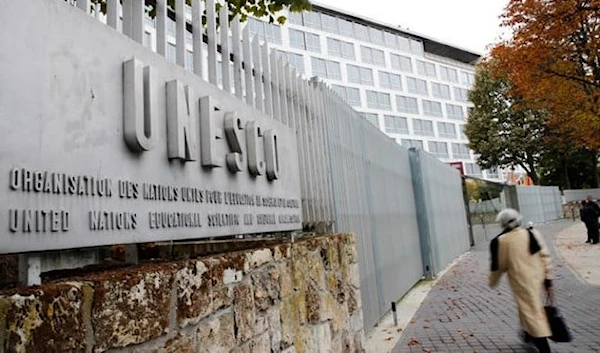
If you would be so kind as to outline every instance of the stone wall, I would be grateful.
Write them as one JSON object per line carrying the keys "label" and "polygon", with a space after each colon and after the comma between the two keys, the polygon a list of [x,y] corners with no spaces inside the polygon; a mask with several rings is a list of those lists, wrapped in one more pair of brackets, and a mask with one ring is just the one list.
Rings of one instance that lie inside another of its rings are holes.
{"label": "stone wall", "polygon": [[0,294],[0,353],[11,352],[201,352],[261,353],[278,352],[362,352],[364,339],[355,236],[343,234],[308,239],[296,242],[184,261],[146,264],[140,266],[89,274],[82,278],[73,278],[45,284],[40,287],[17,289]]}

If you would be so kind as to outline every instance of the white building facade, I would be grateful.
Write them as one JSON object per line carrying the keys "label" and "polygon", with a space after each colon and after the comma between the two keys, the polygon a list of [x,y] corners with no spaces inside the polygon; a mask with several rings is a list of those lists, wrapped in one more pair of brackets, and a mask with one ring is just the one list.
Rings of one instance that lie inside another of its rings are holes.
{"label": "white building facade", "polygon": [[[403,146],[421,148],[445,162],[461,162],[466,175],[491,179],[499,179],[498,171],[492,170],[482,171],[476,163],[476,156],[467,147],[468,141],[463,131],[468,109],[472,105],[467,98],[467,94],[474,81],[475,62],[481,58],[479,54],[403,29],[354,15],[340,10],[313,4],[313,10],[309,12],[288,14],[286,24],[281,26],[249,18],[246,24],[252,35],[256,35],[278,50],[297,71],[307,77],[317,76],[325,81],[370,122]],[[175,22],[168,20],[168,37],[167,58],[175,63]],[[153,46],[154,25],[149,18],[144,43]],[[191,37],[189,41],[185,67],[192,69]]]}

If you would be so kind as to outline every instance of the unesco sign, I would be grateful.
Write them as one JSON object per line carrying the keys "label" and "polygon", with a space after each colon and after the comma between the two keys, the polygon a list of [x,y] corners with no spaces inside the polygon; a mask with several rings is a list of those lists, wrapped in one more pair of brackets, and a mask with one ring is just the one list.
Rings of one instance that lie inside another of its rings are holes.
{"label": "unesco sign", "polygon": [[1,16],[13,30],[0,33],[0,44],[4,51],[0,58],[0,173],[4,174],[0,191],[0,253],[49,250],[103,245],[296,230],[302,228],[299,173],[295,134],[291,129],[247,106],[240,100],[218,89],[90,18],[79,16],[73,21],[55,22],[34,11],[32,16],[40,30],[30,32],[18,30],[22,22]]}

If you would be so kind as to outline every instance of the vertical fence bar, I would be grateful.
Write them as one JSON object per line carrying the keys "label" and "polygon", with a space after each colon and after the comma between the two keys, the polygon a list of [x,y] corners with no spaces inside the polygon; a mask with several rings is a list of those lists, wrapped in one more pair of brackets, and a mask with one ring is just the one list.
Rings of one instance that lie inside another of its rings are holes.
{"label": "vertical fence bar", "polygon": [[207,25],[208,43],[208,60],[209,82],[215,85],[218,85],[217,78],[217,46],[216,23],[215,0],[206,0]]}
{"label": "vertical fence bar", "polygon": [[185,9],[185,0],[177,0],[175,12],[176,12],[176,64],[182,67],[185,67],[185,54],[186,50],[185,39],[186,24]]}
{"label": "vertical fence bar", "polygon": [[277,50],[271,50],[270,55],[270,61],[271,75],[273,84],[272,93],[272,98],[273,116],[276,120],[281,121],[280,91],[280,85],[281,83],[279,77],[279,71],[277,59]]}
{"label": "vertical fence bar", "polygon": [[314,226],[320,221],[319,211],[320,207],[320,186],[318,182],[317,174],[316,155],[318,151],[316,143],[316,133],[314,123],[314,113],[310,107],[310,100],[308,88],[308,82],[303,79],[300,80],[304,114],[307,128],[306,141],[307,162],[306,167],[309,173],[309,186],[312,196],[312,214]]}
{"label": "vertical fence bar", "polygon": [[245,26],[243,33],[243,56],[245,76],[246,99],[246,103],[254,107],[254,95],[253,84],[252,61],[251,48],[249,27]]}
{"label": "vertical fence bar", "polygon": [[137,42],[143,45],[143,38],[144,28],[143,30],[144,22],[144,0],[132,0],[132,33],[131,38]]}
{"label": "vertical fence bar", "polygon": [[220,25],[221,51],[222,71],[223,85],[223,90],[231,94],[231,88],[230,57],[229,32],[229,13],[228,8],[226,4],[221,7],[220,12],[219,20]]}
{"label": "vertical fence bar", "polygon": [[132,31],[133,13],[132,2],[131,0],[129,1],[124,1],[122,4],[122,33],[128,37],[132,38]]}
{"label": "vertical fence bar", "polygon": [[261,56],[262,62],[262,68],[264,80],[264,95],[265,113],[269,116],[273,117],[273,113],[272,80],[270,64],[270,51],[267,41],[263,45],[263,51]]}
{"label": "vertical fence bar", "polygon": [[278,75],[281,86],[280,87],[280,102],[281,118],[281,122],[289,126],[290,126],[289,120],[288,101],[288,92],[287,94],[288,86],[288,78],[285,64],[281,57],[280,57],[278,61]]}
{"label": "vertical fence bar", "polygon": [[263,81],[262,68],[260,54],[260,41],[257,34],[253,37],[252,44],[254,73],[255,95],[255,107],[259,110],[264,112],[263,99]]}
{"label": "vertical fence bar", "polygon": [[91,4],[91,0],[77,0],[76,4],[78,8],[79,8],[85,12],[87,14],[91,13],[90,12]]}
{"label": "vertical fence bar", "polygon": [[317,184],[319,188],[319,220],[322,226],[326,226],[328,220],[326,216],[327,211],[327,206],[325,173],[325,166],[322,162],[327,153],[323,144],[323,130],[320,125],[321,117],[320,102],[320,98],[317,93],[317,81],[312,81],[308,86],[309,97],[313,111],[313,121],[316,144],[316,161],[315,169],[317,173]]}
{"label": "vertical fence bar", "polygon": [[242,73],[242,58],[241,41],[240,24],[240,20],[239,15],[236,15],[232,22],[232,49],[234,62],[233,65],[234,87],[235,93],[236,96],[241,99],[243,98]]}
{"label": "vertical fence bar", "polygon": [[204,65],[203,60],[204,55],[203,50],[203,29],[202,18],[204,10],[203,7],[203,2],[200,0],[192,0],[192,20],[193,42],[193,70],[195,74],[204,79],[203,70]]}
{"label": "vertical fence bar", "polygon": [[156,23],[156,47],[157,53],[163,56],[166,56],[166,48],[167,42],[166,38],[167,14],[166,0],[156,0],[156,15],[155,19]]}
{"label": "vertical fence bar", "polygon": [[118,10],[119,3],[118,0],[107,0],[106,8],[107,20],[107,25],[115,29],[117,29],[117,24],[119,19]]}

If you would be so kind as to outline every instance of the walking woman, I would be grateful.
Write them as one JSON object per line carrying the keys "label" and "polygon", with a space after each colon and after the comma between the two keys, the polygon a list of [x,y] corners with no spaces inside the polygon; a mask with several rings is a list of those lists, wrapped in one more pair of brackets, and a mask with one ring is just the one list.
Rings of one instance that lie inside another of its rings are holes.
{"label": "walking woman", "polygon": [[507,273],[508,278],[518,309],[521,326],[525,332],[526,338],[532,341],[541,353],[549,353],[550,349],[547,338],[552,334],[546,315],[542,298],[542,288],[553,299],[551,266],[551,259],[541,234],[535,230],[531,230],[521,227],[522,217],[519,212],[513,209],[505,209],[498,214],[496,220],[503,229],[502,233],[492,240],[490,245],[491,257],[491,271],[488,284],[493,288],[497,286],[503,273]]}

